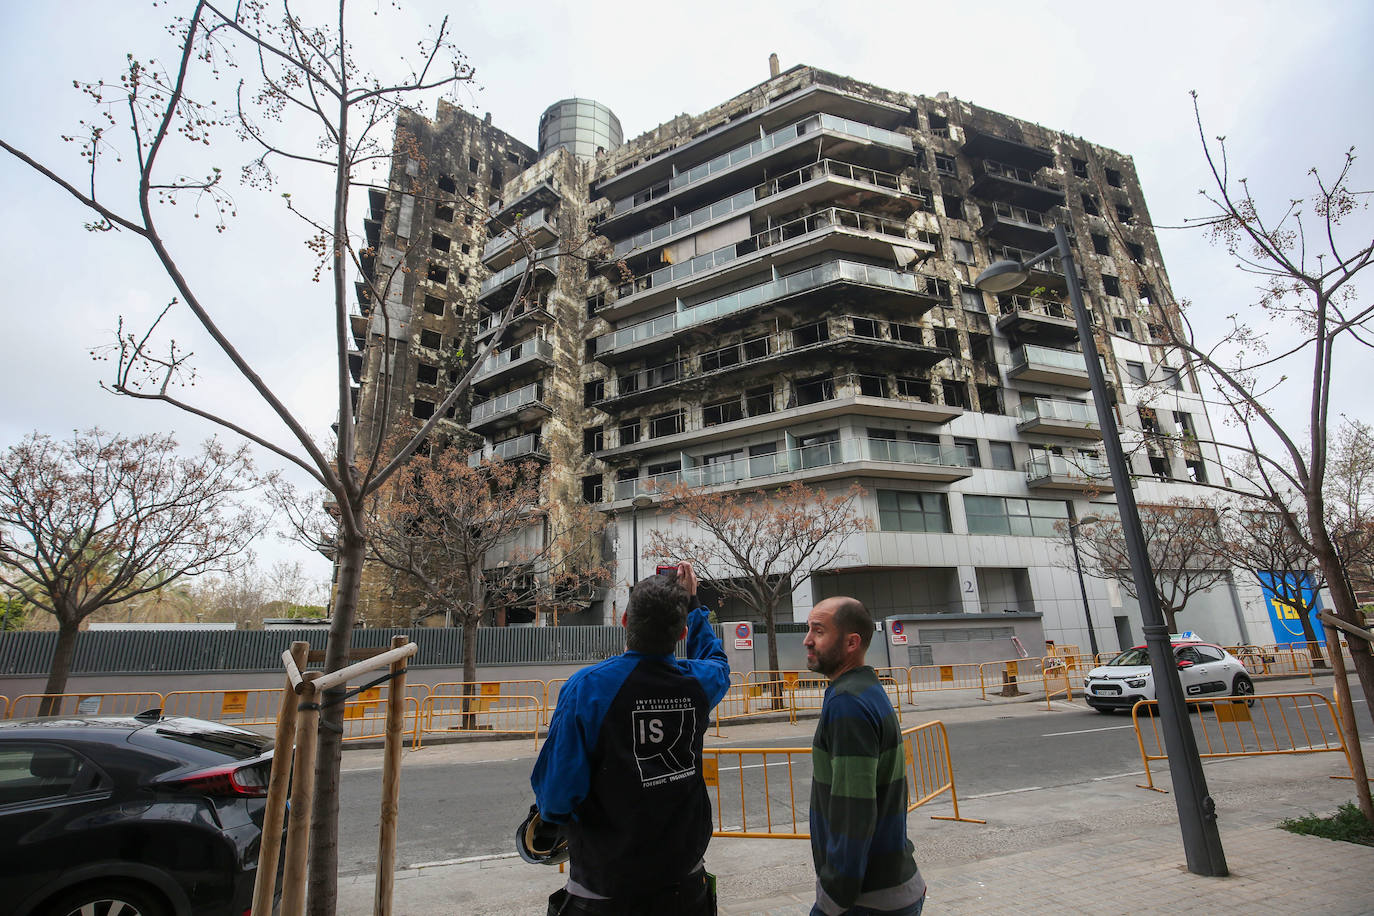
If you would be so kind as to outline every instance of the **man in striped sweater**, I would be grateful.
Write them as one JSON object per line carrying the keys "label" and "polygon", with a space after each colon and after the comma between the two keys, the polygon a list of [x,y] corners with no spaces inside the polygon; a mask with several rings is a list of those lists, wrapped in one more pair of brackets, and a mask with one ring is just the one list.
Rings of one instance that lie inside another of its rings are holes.
{"label": "man in striped sweater", "polygon": [[813,781],[810,806],[810,835],[817,876],[816,901],[810,916],[919,916],[927,889],[914,860],[914,848],[907,836],[907,788],[900,727],[890,700],[865,656],[874,631],[873,619],[860,601],[845,596],[823,600],[810,612],[805,640],[808,668],[826,676],[829,681],[813,743]]}

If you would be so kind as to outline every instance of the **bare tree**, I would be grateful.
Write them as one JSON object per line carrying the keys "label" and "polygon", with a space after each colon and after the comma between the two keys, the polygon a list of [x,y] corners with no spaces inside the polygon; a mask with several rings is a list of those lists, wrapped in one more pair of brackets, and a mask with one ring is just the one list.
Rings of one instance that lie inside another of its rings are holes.
{"label": "bare tree", "polygon": [[1249,572],[1265,590],[1297,615],[1300,631],[1315,667],[1326,667],[1310,616],[1316,604],[1317,591],[1324,586],[1321,568],[1305,545],[1292,536],[1285,515],[1270,510],[1269,503],[1255,500],[1247,506],[1222,512],[1217,552],[1232,566]]}
{"label": "bare tree", "polygon": [[[1139,505],[1142,532],[1160,603],[1169,631],[1178,632],[1177,615],[1183,612],[1192,597],[1211,588],[1229,575],[1229,568],[1215,550],[1218,537],[1218,513],[1216,508],[1180,498],[1164,504]],[[1115,580],[1126,593],[1138,600],[1124,533],[1119,518],[1105,517],[1093,524],[1079,526],[1076,533],[1077,544],[1086,568],[1099,577]],[[1066,523],[1056,526],[1063,530],[1063,540],[1067,551],[1070,537]]]}
{"label": "bare tree", "polygon": [[1339,429],[1332,448],[1327,481],[1326,508],[1334,544],[1341,559],[1348,586],[1357,604],[1374,601],[1374,428],[1362,421],[1346,418]]}
{"label": "bare tree", "polygon": [[[228,568],[263,526],[262,518],[238,505],[239,498],[258,485],[245,446],[231,453],[210,439],[194,457],[177,457],[175,440],[167,435],[111,436],[94,429],[63,443],[35,433],[5,451],[0,458],[0,583],[31,606],[51,613],[58,621],[58,639],[44,693],[59,694],[65,689],[80,624],[95,611],[131,600],[200,573]],[[45,700],[39,714],[48,715],[52,704]]]}
{"label": "bare tree", "polygon": [[[68,139],[79,145],[82,177],[70,179],[0,138],[0,147],[90,211],[92,231],[125,232],[143,240],[177,292],[168,308],[184,307],[286,431],[280,435],[252,429],[230,417],[227,405],[209,406],[189,400],[185,388],[194,377],[193,352],[158,335],[162,316],[147,329],[121,328],[106,357],[115,363],[108,389],[123,396],[160,402],[224,427],[298,468],[329,494],[338,530],[333,546],[339,573],[324,668],[331,671],[347,665],[366,546],[366,504],[463,395],[488,349],[465,355],[452,389],[426,422],[393,454],[381,448],[393,431],[381,428],[371,446],[359,447],[348,360],[351,346],[349,268],[363,275],[366,299],[384,324],[381,346],[391,347],[392,314],[386,293],[402,278],[406,257],[370,279],[361,266],[372,253],[347,232],[351,194],[377,170],[387,171],[394,156],[410,157],[402,136],[394,148],[384,142],[399,109],[472,80],[473,70],[451,42],[447,20],[417,45],[417,58],[387,61],[403,72],[395,79],[372,76],[362,69],[352,35],[372,29],[370,9],[367,29],[354,30],[343,0],[339,0],[335,22],[311,26],[286,3],[252,0],[227,7],[201,0],[169,28],[180,44],[177,58],[169,67],[131,54],[119,80],[75,83],[99,111]],[[278,179],[273,170],[285,164],[300,174],[318,174],[328,211],[315,217],[299,201],[317,199],[310,193],[281,195],[318,257],[316,279],[328,281],[328,312],[335,338],[338,433],[333,449],[323,447],[224,330],[197,279],[188,274],[167,243],[161,220],[179,202],[209,216],[214,229],[223,232],[235,210],[220,166],[207,164],[193,177],[187,165],[213,149],[221,128],[234,128],[258,153],[241,171],[247,184],[267,188]],[[309,910],[313,916],[332,914],[337,898],[337,830],[342,708],[342,689],[323,698],[309,864]],[[529,260],[511,301],[523,302],[537,260],[532,245],[516,231]],[[224,92],[215,82],[222,74],[240,75],[229,110],[209,100]],[[491,339],[500,340],[513,312],[507,305]],[[421,160],[409,191],[419,189],[427,165]]]}
{"label": "bare tree", "polygon": [[468,694],[476,677],[477,630],[488,614],[503,615],[515,607],[551,607],[581,584],[606,577],[595,551],[605,522],[589,508],[556,506],[544,497],[539,462],[506,462],[496,457],[473,467],[455,447],[441,447],[417,456],[369,501],[369,557],[391,570],[393,587],[413,595],[418,602],[412,623],[432,614],[443,614],[447,624],[463,627],[463,668]]}
{"label": "bare tree", "polygon": [[[1246,179],[1232,175],[1225,138],[1208,139],[1194,93],[1195,120],[1213,184],[1201,193],[1211,212],[1188,223],[1205,231],[1236,260],[1237,269],[1256,279],[1258,298],[1249,308],[1229,315],[1226,331],[1214,340],[1197,332],[1188,299],[1175,300],[1157,267],[1135,264],[1139,280],[1157,292],[1163,353],[1177,356],[1183,371],[1201,379],[1214,392],[1225,422],[1238,431],[1238,441],[1213,440],[1230,480],[1208,484],[1248,499],[1257,495],[1284,520],[1290,535],[1313,555],[1335,603],[1334,613],[1344,622],[1359,625],[1356,606],[1327,504],[1331,466],[1331,397],[1339,366],[1373,346],[1374,301],[1363,295],[1358,281],[1374,259],[1374,233],[1365,217],[1371,192],[1357,189],[1353,173],[1357,157],[1347,149],[1333,175],[1310,168],[1311,191],[1304,198],[1282,194],[1269,206]],[[1351,658],[1367,699],[1374,702],[1374,657],[1368,644],[1358,639],[1350,643]],[[1280,394],[1292,391],[1298,385],[1307,410],[1302,418],[1291,417],[1281,408]]]}
{"label": "bare tree", "polygon": [[672,517],[689,523],[685,529],[652,530],[645,553],[693,563],[700,577],[721,593],[732,597],[762,617],[769,630],[769,669],[779,670],[776,610],[782,599],[814,573],[844,559],[847,538],[868,528],[856,505],[864,490],[855,484],[842,494],[832,495],[794,481],[777,491],[739,493],[696,488],[679,483],[661,493]]}

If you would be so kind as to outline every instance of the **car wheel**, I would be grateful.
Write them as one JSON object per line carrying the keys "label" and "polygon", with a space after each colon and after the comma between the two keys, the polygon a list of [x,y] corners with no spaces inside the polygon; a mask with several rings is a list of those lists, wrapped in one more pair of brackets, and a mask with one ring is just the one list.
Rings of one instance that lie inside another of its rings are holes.
{"label": "car wheel", "polygon": [[[1242,674],[1236,676],[1233,686],[1233,695],[1251,697],[1255,694],[1255,690],[1252,680],[1247,676]],[[1251,698],[1246,701],[1248,707],[1253,707],[1255,701]]]}
{"label": "car wheel", "polygon": [[58,897],[42,911],[47,916],[170,916],[170,911],[159,895],[139,885],[122,882],[102,882],[83,885]]}

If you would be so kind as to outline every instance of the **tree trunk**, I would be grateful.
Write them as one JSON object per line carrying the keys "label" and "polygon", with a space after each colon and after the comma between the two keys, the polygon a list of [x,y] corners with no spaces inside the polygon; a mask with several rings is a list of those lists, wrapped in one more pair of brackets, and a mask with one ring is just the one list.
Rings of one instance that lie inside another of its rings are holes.
{"label": "tree trunk", "polygon": [[1161,604],[1161,609],[1164,616],[1168,631],[1171,634],[1180,632],[1177,626],[1175,612],[1174,608],[1166,604]]}
{"label": "tree trunk", "polygon": [[39,716],[56,715],[60,710],[60,701],[52,696],[65,691],[79,631],[79,621],[69,622],[68,616],[61,616],[59,620],[58,637],[51,664],[50,672],[44,689],[45,697],[41,702]]}
{"label": "tree trunk", "polygon": [[772,709],[779,709],[783,707],[781,685],[778,681],[781,677],[778,649],[779,636],[776,623],[776,601],[765,601],[763,611],[769,637],[768,646],[768,663],[772,685]]}
{"label": "tree trunk", "polygon": [[[1320,566],[1335,604],[1334,614],[1345,621],[1356,626],[1363,626],[1353,595],[1347,586],[1343,567],[1335,550],[1324,531],[1313,530],[1313,540]],[[1359,638],[1349,638],[1348,642],[1351,661],[1362,688],[1367,703],[1374,704],[1374,661],[1369,643]],[[1328,644],[1329,651],[1333,654],[1340,651],[1339,641],[1334,645]]]}
{"label": "tree trunk", "polygon": [[476,721],[475,711],[477,704],[475,684],[477,677],[476,649],[479,620],[477,614],[471,612],[463,616],[462,635],[463,678],[464,682],[462,708],[462,729],[474,729]]}
{"label": "tree trunk", "polygon": [[[312,808],[308,878],[307,913],[311,916],[334,916],[336,911],[338,842],[339,784],[342,744],[343,702],[333,702],[320,710],[315,781]],[[360,592],[365,543],[361,532],[350,532],[341,525],[340,536],[340,577],[326,651],[325,672],[332,672],[348,665],[352,631]],[[347,691],[341,687],[326,692],[320,703],[327,703],[340,697]]]}
{"label": "tree trunk", "polygon": [[1323,669],[1327,667],[1320,648],[1321,645],[1313,628],[1311,618],[1312,607],[1301,600],[1295,602],[1292,606],[1299,610],[1300,622],[1306,646],[1310,654],[1313,667]]}

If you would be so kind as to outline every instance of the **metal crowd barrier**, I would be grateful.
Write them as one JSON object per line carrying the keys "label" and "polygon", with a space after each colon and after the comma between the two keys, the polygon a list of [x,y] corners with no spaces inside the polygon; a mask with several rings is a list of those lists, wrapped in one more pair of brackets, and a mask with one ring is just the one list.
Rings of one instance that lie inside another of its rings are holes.
{"label": "metal crowd barrier", "polygon": [[902,731],[909,793],[908,813],[948,792],[953,806],[953,816],[931,815],[932,819],[958,821],[983,824],[985,820],[967,818],[960,816],[952,759],[949,749],[947,733],[942,721],[937,720]]}
{"label": "metal crowd barrier", "polygon": [[546,726],[550,723],[562,686],[567,682],[568,678],[557,678],[545,682],[543,694],[544,699],[543,722]]}
{"label": "metal crowd barrier", "polygon": [[165,716],[185,716],[219,721],[236,725],[251,725],[274,724],[277,720],[282,694],[281,688],[254,688],[241,690],[215,690],[175,691],[162,695],[162,708]]}
{"label": "metal crowd barrier", "polygon": [[1315,683],[1310,652],[1306,650],[1297,650],[1290,647],[1271,646],[1273,647],[1236,647],[1228,650],[1240,660],[1252,678],[1299,676],[1307,675],[1310,683]]}
{"label": "metal crowd barrier", "polygon": [[9,698],[6,696],[0,695],[0,719],[7,718],[9,717]]}
{"label": "metal crowd barrier", "polygon": [[[162,706],[162,694],[150,692],[123,692],[119,693],[88,693],[24,695],[17,697],[10,703],[9,718],[21,718],[43,715],[129,715]],[[41,712],[44,700],[51,700],[54,706],[46,713]]]}
{"label": "metal crowd barrier", "polygon": [[[342,726],[344,730],[342,741],[385,738],[386,733],[386,723],[389,700],[368,696],[372,691],[363,691],[356,699],[345,702]],[[402,696],[404,706],[402,732],[411,736],[412,748],[420,747],[420,701],[413,696]]]}
{"label": "metal crowd barrier", "polygon": [[1070,703],[1073,699],[1073,681],[1069,666],[1062,664],[1051,664],[1051,662],[1064,660],[1054,657],[1046,657],[1043,665],[1041,674],[1047,709],[1052,709],[1051,700],[1062,693]]}
{"label": "metal crowd barrier", "polygon": [[1043,663],[1039,658],[1027,658],[987,662],[979,665],[979,681],[980,697],[986,700],[988,688],[1000,686],[1004,689],[1018,684],[1021,678],[1034,677],[1039,674]]}
{"label": "metal crowd barrier", "polygon": [[468,696],[440,693],[427,696],[420,707],[414,745],[419,749],[425,734],[475,733],[480,734],[529,734],[537,747],[544,711],[542,696],[500,694]]}
{"label": "metal crowd barrier", "polygon": [[[1284,755],[1338,752],[1343,753],[1349,768],[1350,756],[1331,700],[1317,693],[1254,695],[1243,699],[1223,698],[1187,699],[1198,738],[1199,756],[1204,759],[1250,756]],[[1153,784],[1150,762],[1167,758],[1160,732],[1155,699],[1136,703],[1132,715],[1147,781],[1138,787],[1162,791]]]}
{"label": "metal crowd barrier", "polygon": [[[752,838],[799,839],[809,838],[809,817],[798,794],[810,801],[810,747],[788,747],[780,748],[704,748],[703,753],[703,777],[713,794],[717,823],[712,836]],[[961,816],[947,734],[943,722],[935,721],[903,730],[902,739],[909,798],[908,813],[948,793],[953,809],[953,816],[932,815],[932,819],[982,823],[986,821]]]}
{"label": "metal crowd barrier", "polygon": [[980,665],[976,663],[958,663],[960,664],[913,666],[908,669],[908,681],[910,697],[913,704],[915,694],[919,692],[943,690],[966,689],[983,689],[983,679]]}

